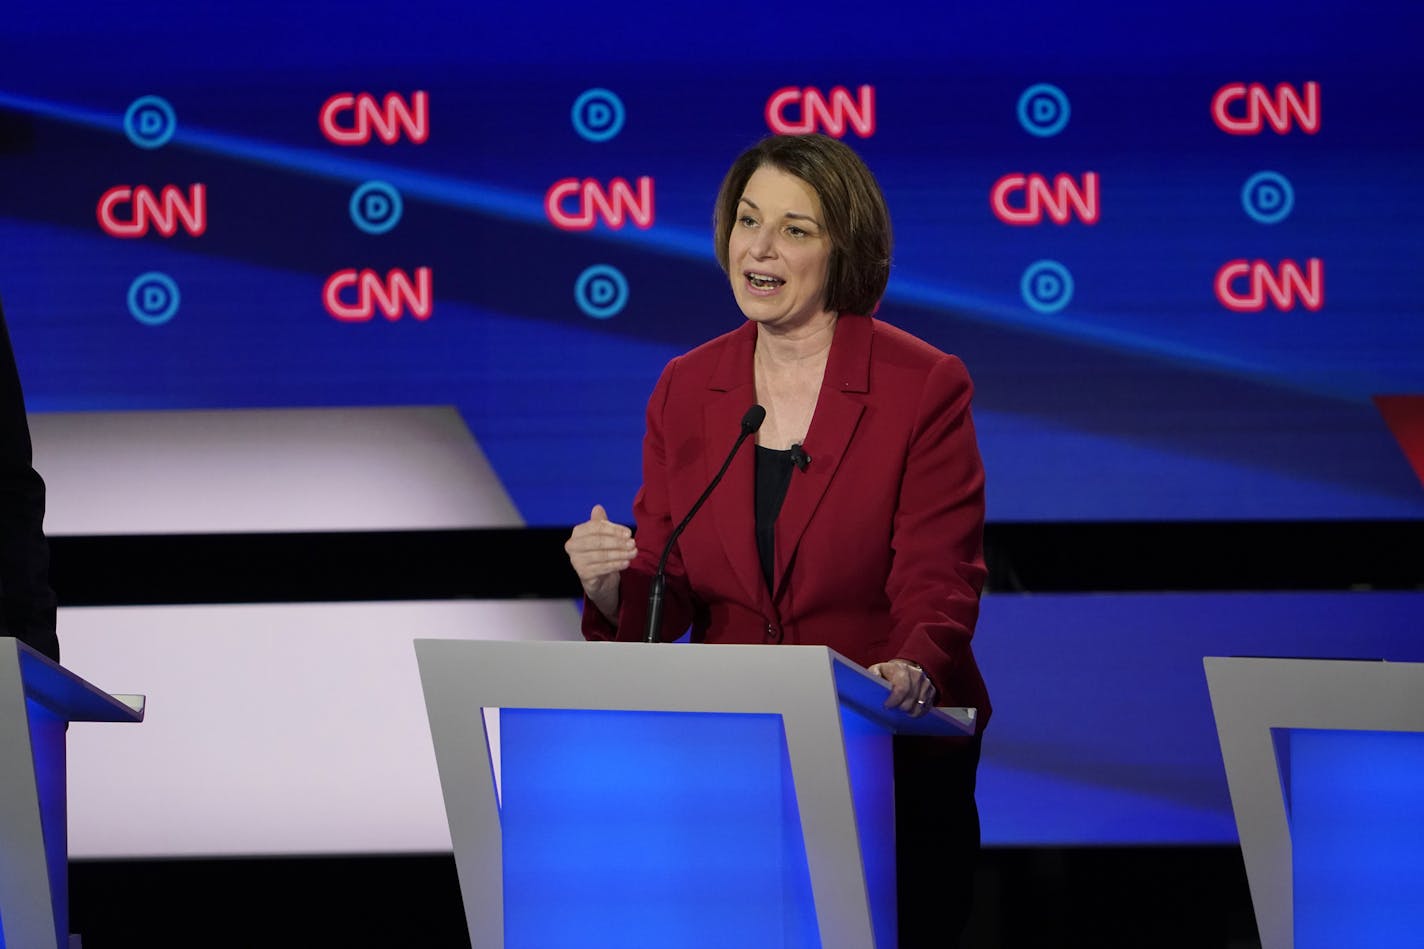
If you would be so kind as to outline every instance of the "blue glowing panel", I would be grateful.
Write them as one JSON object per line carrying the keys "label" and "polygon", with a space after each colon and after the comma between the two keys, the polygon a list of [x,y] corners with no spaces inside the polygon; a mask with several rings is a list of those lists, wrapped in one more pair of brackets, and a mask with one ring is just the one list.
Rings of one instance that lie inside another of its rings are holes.
{"label": "blue glowing panel", "polygon": [[888,947],[897,945],[896,863],[893,752],[892,738],[884,729],[843,703],[841,707],[842,727],[873,926],[877,946]]}
{"label": "blue glowing panel", "polygon": [[1372,949],[1414,949],[1424,933],[1424,733],[1294,730],[1289,733],[1289,815],[1294,877],[1295,945],[1300,949],[1336,949],[1343,946],[1368,946]]}
{"label": "blue glowing panel", "polygon": [[[30,893],[48,895],[50,903],[23,907],[27,914],[42,911],[47,915],[52,912],[55,925],[64,928],[68,922],[68,858],[66,812],[66,767],[65,740],[67,721],[42,702],[27,695],[24,706],[29,735],[28,753],[32,762],[40,828],[43,838],[43,870],[47,872],[47,889],[36,886]],[[6,875],[42,868],[28,864],[33,855],[27,845],[14,854],[5,854],[0,860],[7,864]],[[5,921],[0,917],[0,949],[22,949],[11,937],[7,939]],[[14,850],[17,841],[0,838],[0,847]],[[25,837],[31,828],[24,827],[20,836]],[[16,819],[21,812],[10,814],[7,819]],[[37,922],[32,915],[30,924]]]}
{"label": "blue glowing panel", "polygon": [[506,945],[514,949],[625,949],[636,946],[725,947],[748,946],[811,949],[820,945],[782,724],[779,716],[503,709],[501,735]]}

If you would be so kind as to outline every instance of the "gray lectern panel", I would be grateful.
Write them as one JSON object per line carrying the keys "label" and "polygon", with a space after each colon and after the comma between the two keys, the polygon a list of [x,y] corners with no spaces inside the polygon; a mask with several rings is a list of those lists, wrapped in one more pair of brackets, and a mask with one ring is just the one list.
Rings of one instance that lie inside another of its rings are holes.
{"label": "gray lectern panel", "polygon": [[782,717],[797,797],[818,925],[824,949],[866,949],[875,941],[840,712],[843,703],[890,733],[961,735],[974,732],[974,709],[937,710],[918,719],[882,707],[889,688],[884,682],[825,647],[615,643],[521,642],[417,640],[415,644],[473,947],[501,947],[504,937],[500,815],[482,708],[596,709],[610,711],[774,714]]}
{"label": "gray lectern panel", "polygon": [[132,705],[108,695],[13,638],[0,636],[0,943],[14,947],[67,947],[70,941],[68,931],[65,725],[72,721],[141,721],[143,716],[141,697],[130,697]]}
{"label": "gray lectern panel", "polygon": [[1289,949],[1295,942],[1293,855],[1289,822],[1272,729],[1310,729],[1424,732],[1424,664],[1337,660],[1207,657],[1204,664],[1254,909],[1263,949]]}

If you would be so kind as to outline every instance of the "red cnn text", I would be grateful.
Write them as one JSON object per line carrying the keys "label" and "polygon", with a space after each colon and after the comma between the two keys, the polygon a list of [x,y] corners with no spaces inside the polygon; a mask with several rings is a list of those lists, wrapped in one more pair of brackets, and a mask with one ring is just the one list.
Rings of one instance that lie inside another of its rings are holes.
{"label": "red cnn text", "polygon": [[149,187],[120,185],[110,188],[100,198],[95,213],[101,228],[111,237],[134,238],[146,235],[152,227],[165,237],[174,237],[180,225],[192,236],[197,237],[205,233],[207,225],[206,188],[204,184],[193,184],[186,195],[175,185],[166,185],[157,196]]}
{"label": "red cnn text", "polygon": [[1295,125],[1309,135],[1319,131],[1321,122],[1319,82],[1304,83],[1303,91],[1285,83],[1278,84],[1272,92],[1260,83],[1235,83],[1224,85],[1214,94],[1211,105],[1212,117],[1221,130],[1233,135],[1257,135],[1268,127],[1279,134],[1287,134]]}
{"label": "red cnn text", "polygon": [[429,267],[419,267],[413,280],[404,270],[390,270],[384,278],[371,269],[345,269],[330,275],[323,288],[323,301],[328,312],[332,317],[343,322],[368,322],[379,312],[389,321],[399,320],[406,311],[420,321],[428,319],[433,311],[432,273]]}
{"label": "red cnn text", "polygon": [[629,218],[639,229],[648,229],[654,222],[654,185],[652,177],[644,176],[637,178],[637,194],[624,178],[613,178],[606,188],[595,179],[564,178],[554,183],[545,194],[545,210],[549,221],[562,230],[579,231],[591,229],[600,217],[609,228],[621,229]]}
{"label": "red cnn text", "polygon": [[429,138],[429,110],[428,93],[416,90],[408,101],[397,93],[388,93],[380,100],[368,93],[341,93],[331,96],[320,108],[319,123],[322,132],[331,143],[346,146],[367,145],[374,136],[387,145],[395,144],[404,137],[414,144],[424,144]]}
{"label": "red cnn text", "polygon": [[1215,279],[1215,294],[1224,307],[1237,312],[1260,312],[1270,303],[1282,311],[1294,309],[1298,303],[1309,311],[1320,311],[1324,302],[1324,283],[1323,262],[1318,258],[1309,258],[1303,271],[1298,263],[1292,260],[1283,261],[1274,269],[1265,261],[1231,260],[1220,268]]}
{"label": "red cnn text", "polygon": [[[819,131],[836,138],[843,137],[848,128],[864,139],[872,136],[876,128],[874,87],[862,84],[854,97],[844,86],[833,87],[827,95],[815,88],[784,87],[774,92],[766,103],[765,116],[768,127],[777,134],[804,134]],[[799,118],[787,114],[791,107],[799,107]]]}
{"label": "red cnn text", "polygon": [[1008,174],[997,180],[991,189],[990,205],[997,218],[1005,223],[1018,226],[1037,225],[1047,218],[1060,225],[1069,223],[1074,217],[1088,225],[1096,224],[1100,216],[1100,200],[1099,177],[1096,172],[1086,172],[1079,183],[1069,174],[1057,174],[1051,184],[1044,176],[1037,174]]}

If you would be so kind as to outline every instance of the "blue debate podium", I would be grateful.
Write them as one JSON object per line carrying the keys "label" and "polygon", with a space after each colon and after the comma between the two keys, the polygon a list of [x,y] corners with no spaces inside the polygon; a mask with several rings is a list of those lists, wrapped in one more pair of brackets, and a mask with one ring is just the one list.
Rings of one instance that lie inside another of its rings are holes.
{"label": "blue debate podium", "polygon": [[144,696],[108,694],[12,637],[0,637],[0,949],[70,949],[80,942],[69,934],[66,733],[69,722],[140,722],[144,716]]}
{"label": "blue debate podium", "polygon": [[758,946],[762,949],[892,949],[896,944],[892,735],[899,734],[964,735],[974,733],[975,709],[936,709],[918,719],[883,708],[886,683],[826,647],[582,642],[511,642],[422,639],[414,643],[473,949],[517,949]]}
{"label": "blue debate podium", "polygon": [[1204,665],[1262,949],[1337,949],[1346,945],[1382,949],[1414,949],[1424,943],[1424,663],[1352,660],[1206,657]]}

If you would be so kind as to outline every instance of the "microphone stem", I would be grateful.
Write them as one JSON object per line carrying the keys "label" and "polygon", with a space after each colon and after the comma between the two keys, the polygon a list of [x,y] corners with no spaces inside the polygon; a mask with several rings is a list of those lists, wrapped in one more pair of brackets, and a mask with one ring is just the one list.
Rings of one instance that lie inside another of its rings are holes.
{"label": "microphone stem", "polygon": [[659,642],[665,582],[665,566],[674,543],[723,477],[740,446],[755,429],[749,430],[745,426],[715,476],[669,537],[662,552],[650,589],[647,622],[644,641],[648,643]]}

